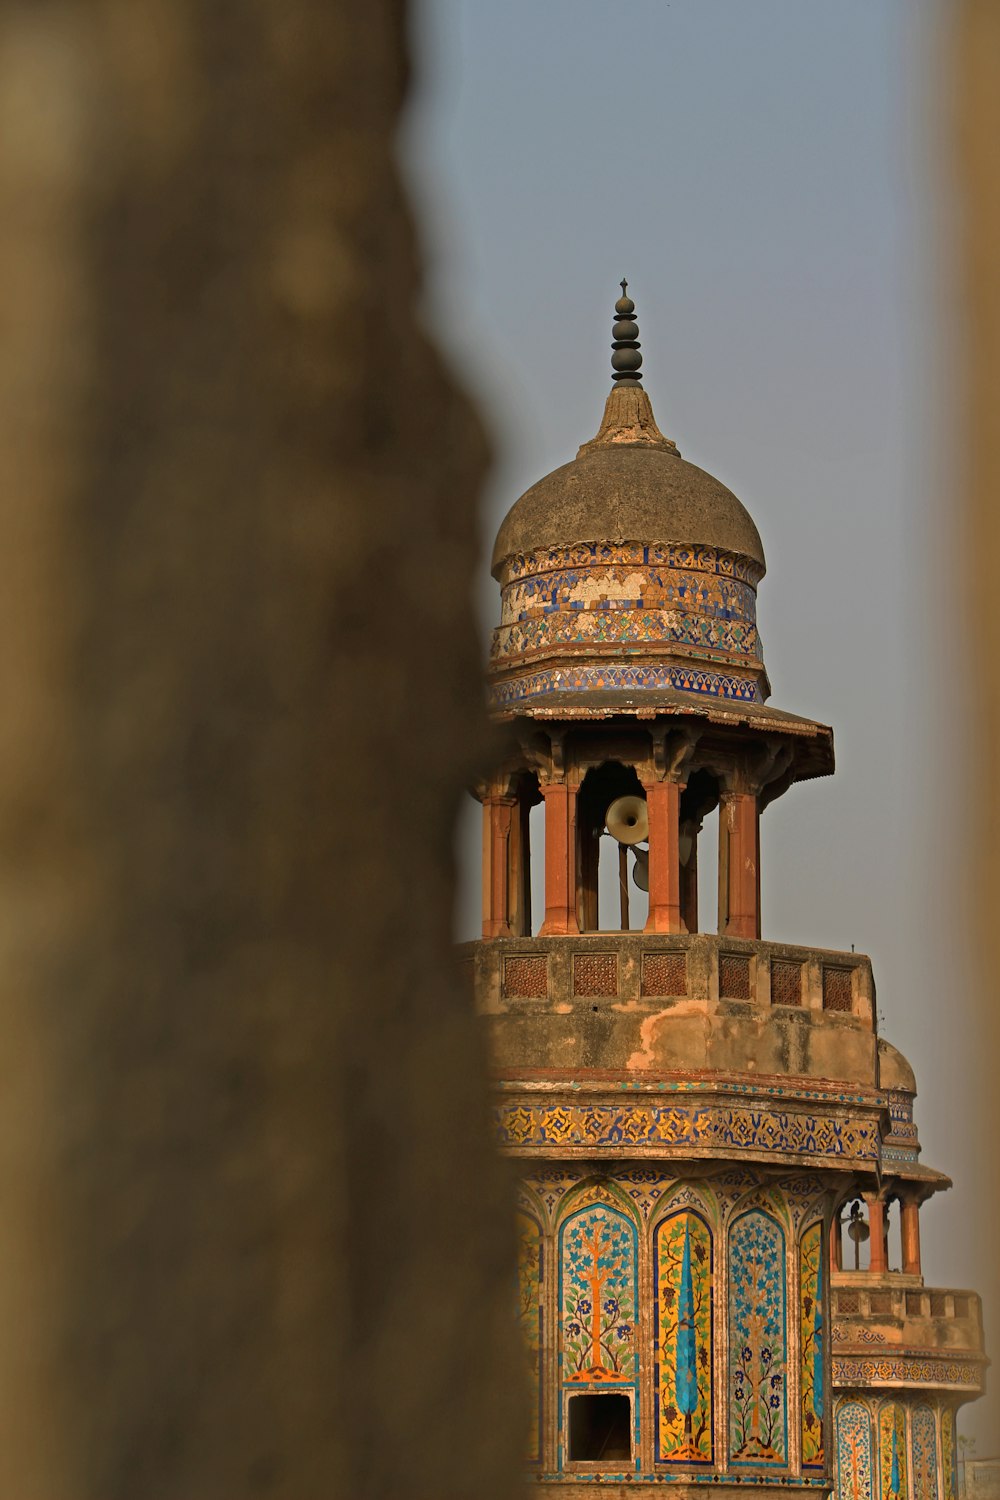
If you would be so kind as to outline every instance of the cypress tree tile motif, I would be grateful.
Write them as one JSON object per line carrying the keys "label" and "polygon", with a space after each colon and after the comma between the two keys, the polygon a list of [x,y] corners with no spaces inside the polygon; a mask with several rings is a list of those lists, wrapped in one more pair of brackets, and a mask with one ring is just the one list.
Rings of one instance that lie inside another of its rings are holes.
{"label": "cypress tree tile motif", "polygon": [[949,1408],[941,1412],[942,1467],[944,1482],[944,1500],[958,1500],[957,1454],[954,1413]]}
{"label": "cypress tree tile motif", "polygon": [[910,1492],[907,1485],[906,1438],[905,1411],[899,1403],[886,1403],[880,1409],[878,1417],[879,1472],[881,1485],[880,1500],[908,1500]]}
{"label": "cypress tree tile motif", "polygon": [[657,1226],[654,1239],[655,1369],[657,1423],[656,1432],[656,1456],[659,1463],[711,1464],[713,1457],[712,1402],[712,1236],[705,1222],[695,1212],[683,1211],[670,1215]]}
{"label": "cypress tree tile motif", "polygon": [[824,1356],[825,1334],[823,1315],[823,1239],[822,1224],[818,1222],[806,1229],[800,1240],[800,1288],[799,1292],[801,1369],[800,1378],[802,1424],[801,1429],[801,1450],[803,1467],[823,1469],[825,1461],[825,1419]]}

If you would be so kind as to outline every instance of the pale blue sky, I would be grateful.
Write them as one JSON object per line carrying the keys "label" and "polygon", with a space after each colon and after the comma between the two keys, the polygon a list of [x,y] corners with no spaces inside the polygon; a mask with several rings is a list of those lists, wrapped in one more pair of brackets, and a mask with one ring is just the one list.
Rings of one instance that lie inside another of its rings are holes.
{"label": "pale blue sky", "polygon": [[[485,546],[516,496],[595,433],[609,383],[610,311],[623,274],[636,301],[648,388],[661,429],[741,497],[759,526],[768,562],[758,612],[775,704],[834,725],[837,776],[791,789],[763,818],[764,937],[868,952],[874,960],[883,1029],[916,1066],[924,1159],[955,1177],[955,1191],[924,1209],[925,1273],[936,1284],[973,1285],[986,1279],[975,1233],[975,1186],[962,1169],[970,1128],[961,1088],[972,1044],[963,1026],[958,856],[967,804],[957,761],[963,692],[950,428],[949,183],[939,164],[941,42],[935,0],[423,0],[415,43],[420,88],[402,145],[432,263],[427,317],[478,394],[495,439],[497,460],[482,522]],[[480,592],[484,630],[497,614],[496,590],[484,569]],[[458,915],[463,937],[476,919],[467,902]]]}

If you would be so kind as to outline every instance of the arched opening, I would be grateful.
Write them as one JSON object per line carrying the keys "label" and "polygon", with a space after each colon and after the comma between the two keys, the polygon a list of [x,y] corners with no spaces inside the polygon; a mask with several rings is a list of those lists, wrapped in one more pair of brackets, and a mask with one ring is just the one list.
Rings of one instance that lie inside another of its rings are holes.
{"label": "arched opening", "polygon": [[[701,768],[691,775],[680,797],[680,826],[679,835],[681,919],[688,932],[717,931],[718,893],[718,825],[717,810],[720,799],[720,785],[718,779],[709,769]],[[706,819],[710,819],[708,835],[701,837]]]}
{"label": "arched opening", "polygon": [[545,881],[545,809],[544,802],[539,795],[539,800],[530,804],[528,811],[527,851],[530,923],[528,935],[537,934],[544,922],[546,906]]}
{"label": "arched opening", "polygon": [[580,788],[577,806],[577,819],[579,862],[578,918],[581,931],[633,930],[644,927],[648,910],[648,896],[642,886],[643,880],[648,885],[648,840],[629,845],[617,841],[606,830],[608,808],[622,797],[645,799],[645,794],[635,769],[617,762],[607,762],[588,771]]}
{"label": "arched opening", "polygon": [[842,1233],[841,1267],[846,1271],[868,1270],[870,1262],[870,1229],[867,1207],[863,1199],[857,1198],[841,1213]]}
{"label": "arched opening", "polygon": [[[523,771],[514,783],[515,805],[511,821],[509,860],[509,925],[511,936],[531,936],[540,927],[544,914],[544,807],[537,774]],[[537,883],[540,899],[540,913],[536,916],[535,888]]]}
{"label": "arched opening", "polygon": [[904,1251],[902,1234],[901,1205],[899,1198],[894,1197],[887,1200],[885,1214],[887,1253],[887,1270],[894,1272],[904,1271]]}

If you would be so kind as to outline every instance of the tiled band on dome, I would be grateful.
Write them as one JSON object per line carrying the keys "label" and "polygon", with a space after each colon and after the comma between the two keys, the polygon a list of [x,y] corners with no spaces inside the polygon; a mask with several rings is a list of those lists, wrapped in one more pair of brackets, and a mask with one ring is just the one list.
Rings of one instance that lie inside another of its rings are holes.
{"label": "tiled band on dome", "polygon": [[546,548],[524,555],[514,555],[505,562],[502,583],[504,587],[513,580],[565,568],[585,568],[618,564],[646,566],[664,566],[676,569],[688,568],[735,578],[756,586],[763,574],[763,568],[755,561],[717,548],[670,543],[614,542],[586,542],[565,546]]}
{"label": "tiled band on dome", "polygon": [[[553,691],[636,688],[648,691],[665,688],[751,701],[761,699],[762,650],[756,624],[756,584],[762,572],[758,563],[715,548],[670,544],[592,543],[549,549],[510,559],[503,577],[501,622],[492,639],[490,671],[499,680],[492,696],[498,705]],[[651,664],[623,663],[617,646],[633,653],[644,647],[673,661]],[[563,672],[543,669],[562,656],[570,663]],[[512,678],[518,667],[533,663],[538,670]],[[678,667],[677,660],[693,654],[699,661]],[[618,656],[617,664],[600,660],[611,653]]]}
{"label": "tiled band on dome", "polygon": [[760,660],[762,656],[756,624],[714,620],[684,609],[664,610],[644,608],[640,598],[632,609],[616,604],[585,605],[500,627],[494,633],[490,654],[493,665],[507,665],[510,659],[543,654],[567,646],[650,643],[687,646]]}
{"label": "tiled band on dome", "polygon": [[599,609],[685,606],[719,619],[753,623],[755,616],[755,591],[751,585],[723,576],[706,575],[691,569],[669,569],[663,565],[634,564],[563,569],[510,583],[503,591],[501,622],[506,625],[563,611]]}
{"label": "tiled band on dome", "polygon": [[761,695],[755,682],[736,676],[656,664],[619,666],[609,662],[605,665],[576,667],[571,665],[514,678],[493,685],[490,691],[491,704],[498,708],[517,701],[549,693],[597,690],[653,691],[671,689],[711,695],[727,699],[751,702],[760,701]]}

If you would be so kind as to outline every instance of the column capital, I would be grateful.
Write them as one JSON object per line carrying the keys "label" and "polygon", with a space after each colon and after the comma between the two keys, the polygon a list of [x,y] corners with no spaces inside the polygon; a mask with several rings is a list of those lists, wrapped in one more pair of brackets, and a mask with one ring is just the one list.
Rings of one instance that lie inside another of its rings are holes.
{"label": "column capital", "polygon": [[482,803],[509,802],[512,806],[517,800],[516,780],[518,772],[505,769],[499,771],[495,770],[486,775],[478,777],[470,786],[470,792]]}
{"label": "column capital", "polygon": [[539,774],[539,788],[543,797],[554,788],[567,788],[574,792],[578,792],[582,783],[583,775],[577,767],[571,767],[558,774],[554,772]]}
{"label": "column capital", "polygon": [[650,730],[652,753],[650,765],[653,782],[668,781],[685,785],[691,760],[700,737],[700,731],[688,724],[675,728],[660,727]]}
{"label": "column capital", "polygon": [[792,764],[793,750],[787,742],[775,737],[768,737],[719,772],[719,777],[723,796],[748,795],[759,798],[762,808],[788,787]]}

